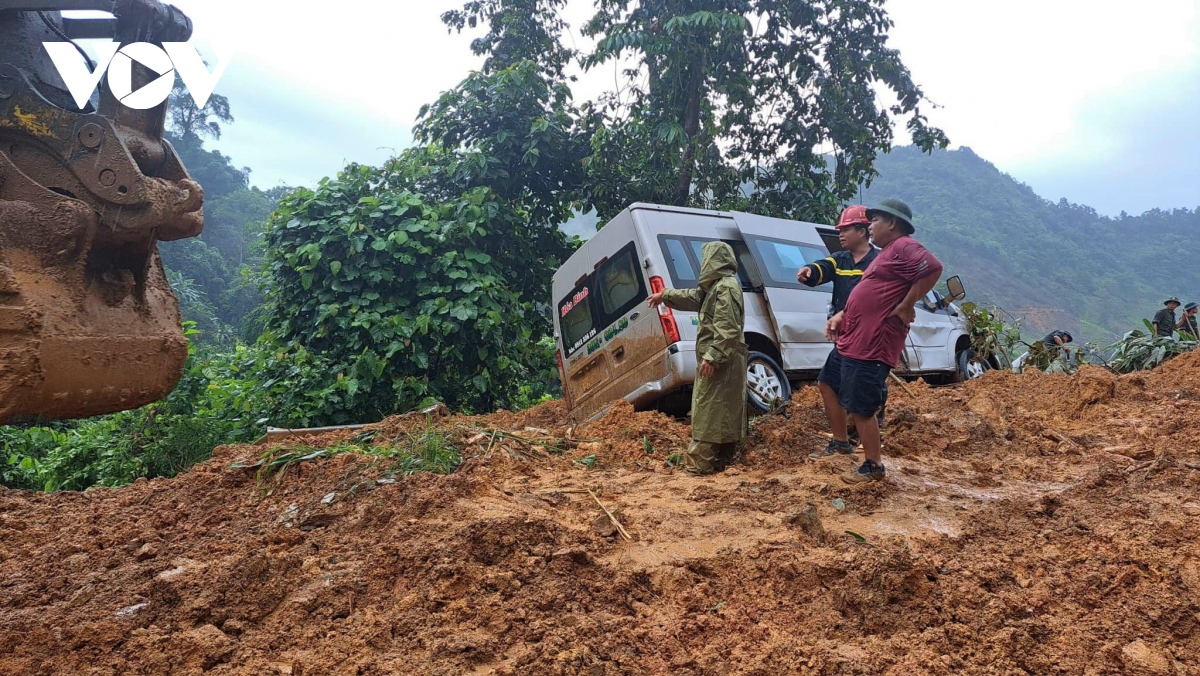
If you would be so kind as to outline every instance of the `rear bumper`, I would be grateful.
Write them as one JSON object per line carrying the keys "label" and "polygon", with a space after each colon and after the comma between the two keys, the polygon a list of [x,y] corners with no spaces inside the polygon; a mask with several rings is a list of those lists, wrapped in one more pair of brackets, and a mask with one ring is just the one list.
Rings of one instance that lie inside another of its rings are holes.
{"label": "rear bumper", "polygon": [[673,392],[690,385],[695,381],[697,367],[694,341],[681,341],[667,348],[664,372],[661,378],[646,382],[624,397],[628,401],[636,406],[652,403]]}

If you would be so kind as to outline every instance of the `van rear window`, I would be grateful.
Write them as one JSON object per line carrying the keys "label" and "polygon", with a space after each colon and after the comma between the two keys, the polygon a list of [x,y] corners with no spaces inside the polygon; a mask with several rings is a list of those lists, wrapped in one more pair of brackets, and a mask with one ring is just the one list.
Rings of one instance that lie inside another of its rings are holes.
{"label": "van rear window", "polygon": [[609,259],[605,260],[569,294],[558,302],[557,308],[561,338],[565,356],[569,356],[584,346],[596,336],[599,329],[604,329],[617,322],[647,297],[647,287],[638,265],[635,243],[630,242]]}
{"label": "van rear window", "polygon": [[567,356],[575,352],[588,340],[596,334],[589,290],[586,284],[577,288],[558,304],[562,342]]}
{"label": "van rear window", "polygon": [[602,310],[607,320],[614,321],[627,310],[629,306],[645,298],[645,293],[632,248],[627,248],[601,267],[597,274]]}

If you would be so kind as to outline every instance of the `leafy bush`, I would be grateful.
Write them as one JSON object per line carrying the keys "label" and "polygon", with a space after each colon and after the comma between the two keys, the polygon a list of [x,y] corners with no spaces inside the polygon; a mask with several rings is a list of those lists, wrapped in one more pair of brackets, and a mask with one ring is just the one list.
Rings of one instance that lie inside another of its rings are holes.
{"label": "leafy bush", "polygon": [[[381,169],[351,165],[334,181],[324,180],[316,191],[300,190],[285,198],[268,226],[269,320],[265,340],[281,346],[275,360],[308,363],[336,379],[307,383],[307,389],[326,393],[308,418],[325,423],[382,416],[436,399],[457,410],[489,410],[519,401],[521,384],[545,367],[546,356],[535,340],[534,327],[546,324],[542,309],[512,286],[508,280],[528,276],[530,269],[551,270],[553,262],[515,258],[506,251],[519,235],[520,225],[500,217],[503,208],[488,188],[474,188],[459,198],[434,205],[405,187],[407,165],[398,158]],[[292,380],[299,374],[285,369],[277,375],[289,392],[305,391]],[[541,285],[544,290],[551,275],[544,273]]]}
{"label": "leafy bush", "polygon": [[984,359],[993,358],[1003,358],[1005,363],[1013,363],[1011,355],[1014,348],[1021,343],[1019,325],[1006,323],[1001,316],[1002,311],[998,308],[987,308],[973,302],[961,303],[961,309],[965,316],[969,327],[971,348],[977,356]]}
{"label": "leafy bush", "polygon": [[1152,324],[1145,322],[1148,333],[1137,330],[1127,333],[1122,340],[1109,347],[1111,354],[1108,367],[1119,373],[1126,373],[1154,368],[1173,357],[1192,351],[1200,344],[1188,334],[1181,334],[1186,337],[1180,340],[1170,337],[1154,336]]}

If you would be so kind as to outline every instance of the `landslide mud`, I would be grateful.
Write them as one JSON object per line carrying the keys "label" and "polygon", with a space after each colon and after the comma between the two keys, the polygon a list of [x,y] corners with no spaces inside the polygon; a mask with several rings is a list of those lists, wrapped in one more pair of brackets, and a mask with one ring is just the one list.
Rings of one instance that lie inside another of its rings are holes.
{"label": "landslide mud", "polygon": [[[387,462],[352,454],[302,464],[270,484],[230,464],[260,455],[258,447],[221,447],[212,460],[173,480],[139,481],[124,489],[55,494],[0,493],[0,674],[625,674],[1135,674],[1185,676],[1200,672],[1200,354],[1187,355],[1151,373],[1117,378],[1092,367],[1075,376],[996,373],[954,388],[893,388],[884,456],[889,481],[851,488],[836,478],[853,461],[811,463],[804,456],[824,443],[825,426],[816,391],[800,388],[786,416],[759,418],[741,464],[713,477],[693,478],[664,463],[688,441],[687,424],[625,407],[586,427],[571,427],[560,403],[476,418],[394,418],[373,427],[375,444],[435,424],[469,459],[451,476],[387,477]],[[627,542],[605,521],[590,488],[635,538]],[[347,440],[344,433],[302,440],[317,447]]]}

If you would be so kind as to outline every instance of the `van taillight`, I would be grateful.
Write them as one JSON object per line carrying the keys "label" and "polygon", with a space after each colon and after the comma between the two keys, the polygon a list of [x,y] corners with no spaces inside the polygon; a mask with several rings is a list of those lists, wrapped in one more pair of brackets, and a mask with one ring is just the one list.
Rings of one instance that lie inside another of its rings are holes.
{"label": "van taillight", "polygon": [[[677,324],[670,308],[663,304],[658,307],[658,311],[663,330],[668,339],[669,343],[675,343],[681,340]],[[652,276],[649,281],[651,286],[652,292],[656,294],[665,290],[665,285],[663,279],[657,276]]]}
{"label": "van taillight", "polygon": [[573,407],[565,370],[562,358],[561,350],[556,350],[556,355],[558,368],[562,385],[563,395],[569,412]]}

